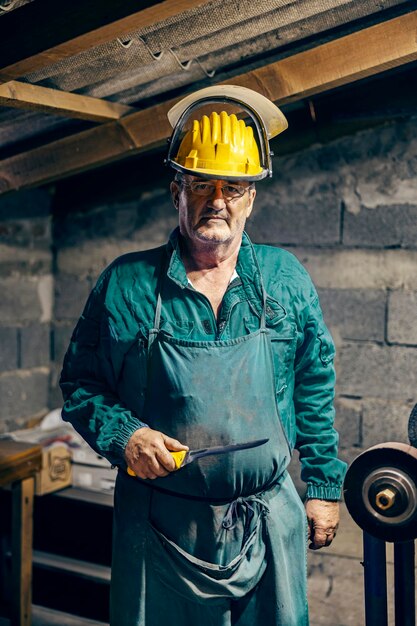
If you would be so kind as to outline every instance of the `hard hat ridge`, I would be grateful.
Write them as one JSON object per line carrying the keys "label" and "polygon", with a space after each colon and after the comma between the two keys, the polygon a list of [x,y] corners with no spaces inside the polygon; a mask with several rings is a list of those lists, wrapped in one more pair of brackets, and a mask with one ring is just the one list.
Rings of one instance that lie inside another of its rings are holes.
{"label": "hard hat ridge", "polygon": [[180,145],[175,161],[179,165],[198,174],[202,174],[226,177],[244,177],[252,175],[258,175],[262,173],[259,157],[259,151],[254,136],[252,128],[246,125],[244,120],[238,120],[235,114],[228,115],[224,110],[219,113],[213,111],[210,116],[204,115],[200,120],[194,119],[192,129],[186,133]]}
{"label": "hard hat ridge", "polygon": [[[268,139],[278,134],[287,128],[287,121],[276,105],[260,94],[244,87],[221,85],[203,89],[177,103],[168,113],[168,117],[174,128],[166,161],[177,171],[207,178],[256,181],[272,175],[271,154]],[[230,114],[221,109],[222,103],[231,104],[250,120],[250,125],[234,113]],[[217,108],[208,115],[196,116],[196,109],[209,104]],[[192,125],[184,135],[187,123]]]}

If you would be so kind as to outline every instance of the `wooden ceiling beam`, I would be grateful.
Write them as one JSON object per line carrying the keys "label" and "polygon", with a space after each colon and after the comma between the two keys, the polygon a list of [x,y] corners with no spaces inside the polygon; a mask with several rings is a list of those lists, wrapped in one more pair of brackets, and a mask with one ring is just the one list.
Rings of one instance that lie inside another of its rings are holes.
{"label": "wooden ceiling beam", "polygon": [[417,60],[417,10],[367,28],[265,66],[229,80],[226,82],[249,87],[282,104],[290,103],[350,83]]}
{"label": "wooden ceiling beam", "polygon": [[129,33],[158,23],[209,2],[209,0],[133,0],[74,0],[57,4],[56,0],[37,0],[21,7],[7,15],[2,16],[0,23],[0,82],[8,82],[64,59],[121,37]]}
{"label": "wooden ceiling beam", "polygon": [[[250,87],[279,104],[286,103],[308,97],[409,62],[417,60],[417,10],[408,14],[374,26],[283,59],[229,80],[225,82]],[[60,140],[26,153],[17,155],[0,162],[0,193],[15,189],[37,185],[74,174],[143,152],[161,144],[172,132],[165,114],[177,99],[126,116],[119,120]]]}
{"label": "wooden ceiling beam", "polygon": [[136,110],[132,107],[100,99],[38,86],[16,81],[11,81],[0,85],[0,105],[10,107],[36,111],[95,122],[107,122],[111,120],[115,120]]}

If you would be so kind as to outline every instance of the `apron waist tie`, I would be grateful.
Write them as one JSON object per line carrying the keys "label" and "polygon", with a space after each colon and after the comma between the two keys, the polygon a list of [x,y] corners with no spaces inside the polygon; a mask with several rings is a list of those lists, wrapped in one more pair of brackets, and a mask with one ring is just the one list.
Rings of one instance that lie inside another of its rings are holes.
{"label": "apron waist tie", "polygon": [[279,486],[286,474],[286,470],[284,470],[279,477],[260,486],[257,486],[257,491],[256,493],[238,497],[239,498],[228,497],[222,498],[208,497],[189,494],[177,492],[172,490],[163,488],[159,484],[155,485],[153,481],[142,479],[137,476],[133,477],[126,472],[121,472],[131,481],[136,481],[136,483],[147,487],[148,488],[169,496],[182,499],[206,503],[212,505],[218,505],[225,504],[233,505],[234,502],[241,503],[246,501],[255,502],[263,502],[267,508],[266,502],[259,494],[267,493],[274,488]]}
{"label": "apron waist tie", "polygon": [[[241,513],[243,513],[245,517],[244,530],[242,542],[244,544],[248,538],[252,531],[253,525],[252,523],[258,508],[258,515],[264,517],[268,515],[270,511],[268,504],[260,495],[253,495],[248,497],[238,497],[230,503],[222,522],[222,528],[229,531],[234,529]],[[257,508],[256,504],[260,505]]]}

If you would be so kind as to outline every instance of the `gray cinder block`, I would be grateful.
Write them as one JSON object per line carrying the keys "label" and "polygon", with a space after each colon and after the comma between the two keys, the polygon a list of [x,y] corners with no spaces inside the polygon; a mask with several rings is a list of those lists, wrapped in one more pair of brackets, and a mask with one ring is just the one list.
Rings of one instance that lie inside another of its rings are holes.
{"label": "gray cinder block", "polygon": [[315,244],[334,244],[340,241],[340,226],[341,204],[336,182],[321,174],[306,172],[304,178],[301,172],[294,171],[294,179],[285,180],[284,184],[280,179],[264,187],[260,186],[254,212],[248,222],[247,227],[248,232],[255,242],[261,243],[310,245]]}
{"label": "gray cinder block", "polygon": [[81,314],[91,289],[91,284],[89,280],[80,278],[66,274],[58,274],[55,279],[55,303],[54,311],[56,320],[78,319]]}
{"label": "gray cinder block", "polygon": [[54,324],[53,331],[53,361],[58,364],[62,364],[65,354],[69,345],[72,334],[76,324],[76,319],[72,320],[74,321],[62,323],[58,323]]}
{"label": "gray cinder block", "polygon": [[18,366],[18,329],[13,327],[0,327],[0,371],[16,370]]}
{"label": "gray cinder block", "polygon": [[417,352],[414,348],[395,346],[382,346],[369,343],[352,343],[345,344],[339,348],[339,352],[337,364],[338,392],[342,395],[395,399],[404,400],[416,398],[417,390],[416,382],[417,360]]}
{"label": "gray cinder block", "polygon": [[337,336],[343,339],[366,340],[383,341],[385,332],[385,322],[386,290],[347,289],[318,289],[321,305],[326,323]]}
{"label": "gray cinder block", "polygon": [[414,401],[404,402],[399,402],[375,399],[366,399],[363,403],[363,447],[366,448],[381,443],[393,441],[408,443],[408,431],[407,433],[409,415],[417,399],[417,394]]}
{"label": "gray cinder block", "polygon": [[22,323],[26,321],[49,321],[51,315],[52,305],[52,280],[50,276],[36,276],[32,277],[24,276],[14,276],[7,278],[0,278],[0,291],[2,298],[0,309],[0,323],[15,322],[17,320]]}
{"label": "gray cinder block", "polygon": [[20,329],[20,349],[21,351],[20,362],[22,369],[43,366],[49,366],[50,360],[50,323],[41,324],[34,323]]}
{"label": "gray cinder block", "polygon": [[362,207],[358,213],[351,213],[346,211],[344,216],[343,243],[347,245],[352,245],[377,247],[396,246],[411,248],[417,247],[417,206],[405,205],[379,206],[372,208]]}
{"label": "gray cinder block", "polygon": [[7,419],[10,425],[12,418],[20,419],[24,417],[29,417],[48,407],[49,368],[39,368],[35,370],[20,370],[0,375],[0,396],[2,400],[0,404],[0,422]]}
{"label": "gray cinder block", "polygon": [[335,401],[336,416],[335,419],[335,427],[339,434],[339,446],[344,449],[353,447],[357,447],[361,445],[361,432],[362,406],[361,402],[352,399],[337,397]]}
{"label": "gray cinder block", "polygon": [[412,345],[417,345],[417,291],[408,291],[396,290],[389,293],[388,304],[388,342],[393,343]]}

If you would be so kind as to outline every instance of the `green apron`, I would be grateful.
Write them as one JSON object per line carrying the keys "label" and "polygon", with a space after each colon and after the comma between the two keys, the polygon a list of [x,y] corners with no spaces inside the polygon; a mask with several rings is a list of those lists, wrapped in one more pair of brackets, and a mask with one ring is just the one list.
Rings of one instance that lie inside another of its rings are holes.
{"label": "green apron", "polygon": [[265,318],[266,293],[263,288],[263,309],[259,330],[244,336],[224,341],[191,341],[177,338],[165,332],[161,323],[163,284],[158,293],[154,327],[149,334],[148,387],[143,420],[152,427],[180,440],[192,449],[269,438],[269,442],[261,447],[198,460],[166,477],[148,481],[129,477],[120,470],[116,483],[111,599],[111,626],[155,626],[178,621],[181,625],[246,626],[303,626],[308,624],[306,593],[306,524],[304,508],[286,470],[291,455],[276,404],[272,353]]}

